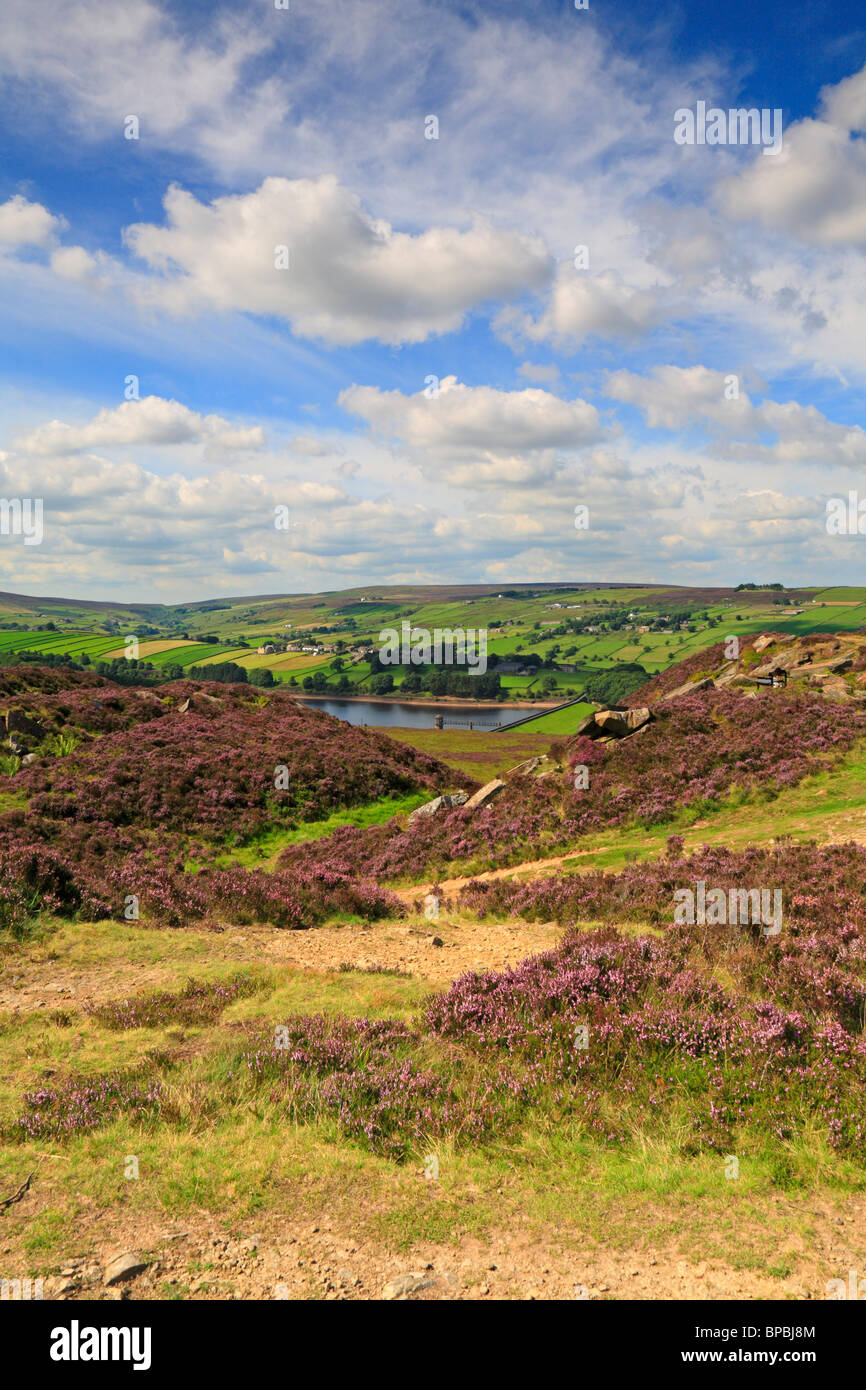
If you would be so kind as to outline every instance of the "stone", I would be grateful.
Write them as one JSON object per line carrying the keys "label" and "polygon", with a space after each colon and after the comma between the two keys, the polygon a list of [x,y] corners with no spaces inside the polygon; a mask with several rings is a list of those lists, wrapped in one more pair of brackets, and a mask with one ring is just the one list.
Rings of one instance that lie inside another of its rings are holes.
{"label": "stone", "polygon": [[504,789],[506,784],[502,779],[496,778],[486,784],[470,798],[465,802],[467,810],[473,810],[485,804]]}
{"label": "stone", "polygon": [[431,1286],[435,1283],[435,1279],[424,1273],[410,1273],[395,1277],[384,1286],[381,1297],[385,1301],[395,1301]]}
{"label": "stone", "polygon": [[37,760],[37,753],[28,753],[23,756],[21,760],[22,766],[27,765]]}
{"label": "stone", "polygon": [[579,724],[575,733],[574,737],[585,735],[592,737],[599,732],[594,713],[585,717]]}
{"label": "stone", "polygon": [[527,775],[535,771],[543,762],[547,761],[546,756],[534,756],[510,769],[503,775],[508,778],[520,775]]}
{"label": "stone", "polygon": [[184,713],[188,711],[190,707],[191,702],[189,698],[186,698],[178,707],[178,712]]}
{"label": "stone", "polygon": [[146,1268],[146,1262],[133,1252],[125,1251],[113,1257],[107,1264],[104,1271],[103,1280],[106,1287],[110,1287],[127,1279],[134,1277]]}
{"label": "stone", "polygon": [[637,731],[650,723],[654,717],[651,711],[648,707],[636,707],[628,711],[626,715],[626,722],[630,731]]}
{"label": "stone", "polygon": [[433,815],[442,810],[449,809],[469,803],[469,796],[465,791],[460,790],[452,794],[441,795],[415,809],[409,816],[409,823],[423,816]]}
{"label": "stone", "polygon": [[626,712],[610,710],[604,710],[596,713],[595,720],[603,735],[618,738],[630,732]]}
{"label": "stone", "polygon": [[765,634],[758,637],[753,644],[754,651],[759,653],[765,650],[774,644],[775,638]]}

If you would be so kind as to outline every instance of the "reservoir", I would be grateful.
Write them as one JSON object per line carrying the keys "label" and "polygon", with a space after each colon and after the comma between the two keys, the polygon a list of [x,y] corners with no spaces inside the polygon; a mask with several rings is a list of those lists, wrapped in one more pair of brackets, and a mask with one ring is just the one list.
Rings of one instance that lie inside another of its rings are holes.
{"label": "reservoir", "polygon": [[[414,728],[434,728],[437,715],[443,718],[444,728],[469,728],[470,722],[474,729],[483,731],[505,726],[531,713],[531,709],[516,706],[475,704],[469,705],[452,704],[429,705],[386,701],[342,700],[330,697],[321,699],[300,698],[300,702],[356,725]],[[543,713],[546,706],[540,705],[538,712]]]}

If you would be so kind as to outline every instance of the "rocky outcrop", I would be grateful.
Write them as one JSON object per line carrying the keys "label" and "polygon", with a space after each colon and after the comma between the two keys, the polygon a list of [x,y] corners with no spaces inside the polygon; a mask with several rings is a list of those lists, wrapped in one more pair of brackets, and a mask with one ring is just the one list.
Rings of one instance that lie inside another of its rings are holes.
{"label": "rocky outcrop", "polygon": [[410,814],[409,819],[410,824],[419,818],[434,815],[441,811],[470,803],[470,799],[466,791],[460,790],[452,794],[441,795],[417,808]]}
{"label": "rocky outcrop", "polygon": [[497,777],[486,784],[470,798],[466,802],[467,810],[473,810],[485,804],[504,789],[506,783]]}
{"label": "rocky outcrop", "polygon": [[534,756],[520,763],[503,774],[504,778],[509,779],[514,776],[527,775],[535,771],[541,765],[549,760],[546,754],[542,756]]}
{"label": "rocky outcrop", "polygon": [[624,738],[644,728],[655,719],[649,707],[637,707],[629,710],[600,710],[581,722],[575,736],[582,734],[591,738]]}
{"label": "rocky outcrop", "polygon": [[715,682],[712,677],[706,677],[696,681],[688,682],[668,693],[659,697],[658,703],[667,702],[682,696],[705,690],[714,688]]}

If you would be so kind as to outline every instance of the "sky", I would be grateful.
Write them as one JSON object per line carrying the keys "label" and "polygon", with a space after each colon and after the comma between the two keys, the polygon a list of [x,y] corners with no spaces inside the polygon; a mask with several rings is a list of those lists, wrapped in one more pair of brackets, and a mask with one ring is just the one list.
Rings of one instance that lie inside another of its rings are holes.
{"label": "sky", "polygon": [[[855,524],[861,494],[866,518],[866,11],[830,4],[639,5],[632,0],[492,0],[484,5],[398,0],[233,0],[233,4],[51,0],[4,0],[0,20],[0,499],[42,500],[41,539],[0,532],[0,589],[32,594],[174,603],[227,595],[320,591],[364,584],[628,581],[692,585],[866,583],[866,540]],[[852,535],[827,531],[827,502],[854,494]],[[747,130],[734,111],[764,113]]]}

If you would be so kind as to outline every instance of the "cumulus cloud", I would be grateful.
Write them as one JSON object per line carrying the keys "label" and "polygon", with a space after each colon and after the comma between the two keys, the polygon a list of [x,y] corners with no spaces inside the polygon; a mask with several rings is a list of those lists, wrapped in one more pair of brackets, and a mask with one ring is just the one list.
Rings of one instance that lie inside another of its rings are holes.
{"label": "cumulus cloud", "polygon": [[29,246],[45,247],[52,243],[64,224],[63,220],[53,215],[41,204],[28,201],[21,195],[16,195],[0,206],[0,248],[6,247]]}
{"label": "cumulus cloud", "polygon": [[537,318],[512,306],[505,307],[496,317],[494,326],[506,340],[517,347],[523,339],[533,342],[548,341],[558,348],[574,347],[590,337],[636,338],[648,332],[662,317],[662,308],[658,293],[651,289],[641,289],[624,282],[618,273],[608,270],[596,274],[568,265],[561,267],[544,310]]}
{"label": "cumulus cloud", "polygon": [[[768,399],[755,403],[743,388],[736,374],[727,374],[699,366],[684,368],[663,365],[646,377],[624,370],[610,373],[605,390],[610,397],[640,408],[651,428],[678,430],[699,425],[707,429],[716,441],[725,440],[721,450],[716,442],[715,451],[725,457],[755,462],[861,467],[866,463],[866,432],[861,428],[831,421],[815,407],[795,401],[779,402]],[[776,437],[772,443],[762,442],[770,434]]]}
{"label": "cumulus cloud", "polygon": [[605,434],[595,407],[583,400],[567,401],[537,387],[508,392],[485,386],[469,387],[450,375],[441,381],[435,394],[424,391],[408,396],[398,391],[383,391],[374,387],[353,386],[340,394],[339,403],[347,410],[362,417],[381,434],[398,437],[412,448],[452,451],[481,450],[530,450],[554,448],[580,449],[597,441]]}
{"label": "cumulus cloud", "polygon": [[783,150],[773,160],[758,159],[741,173],[722,181],[717,191],[719,204],[727,215],[739,221],[750,221],[823,246],[866,245],[866,141],[866,67],[835,86],[822,89],[820,117],[797,122],[785,131]]}
{"label": "cumulus cloud", "polygon": [[268,178],[256,191],[201,203],[190,193],[174,185],[165,197],[166,225],[138,224],[127,228],[126,241],[156,275],[143,292],[144,298],[180,315],[208,309],[246,311],[286,319],[297,334],[343,345],[374,338],[389,344],[423,341],[430,336],[458,329],[470,307],[488,301],[505,299],[545,283],[551,270],[543,243],[477,221],[468,231],[436,226],[416,235],[396,231],[385,221],[372,219],[355,196],[328,174],[316,179]]}
{"label": "cumulus cloud", "polygon": [[84,425],[73,425],[57,420],[50,421],[26,433],[15,441],[15,448],[27,455],[67,454],[114,445],[173,445],[204,442],[239,449],[260,448],[264,443],[264,433],[261,426],[238,428],[216,415],[203,416],[176,401],[149,395],[137,401],[129,400],[112,409],[104,408]]}

